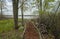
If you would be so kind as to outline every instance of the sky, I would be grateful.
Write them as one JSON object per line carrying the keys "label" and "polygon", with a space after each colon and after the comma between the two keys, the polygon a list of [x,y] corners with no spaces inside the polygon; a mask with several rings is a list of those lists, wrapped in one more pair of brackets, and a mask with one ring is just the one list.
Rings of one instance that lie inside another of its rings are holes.
{"label": "sky", "polygon": [[12,7],[12,3],[11,0],[5,0],[7,9],[4,11],[4,14],[7,15],[12,15],[12,9],[13,11]]}
{"label": "sky", "polygon": [[[7,15],[13,15],[13,11],[12,4],[12,0],[5,0],[6,2],[7,11],[6,9],[4,12],[4,14]],[[36,10],[36,8],[32,8],[34,9],[28,10],[25,12],[24,11],[24,15],[31,15],[34,10]],[[21,12],[19,8],[19,15],[21,15]],[[56,1],[58,0],[54,0]]]}
{"label": "sky", "polygon": [[[6,6],[8,10],[5,10],[4,13],[6,15],[13,15],[13,11],[12,4],[12,0],[6,0]],[[32,15],[32,13],[35,9],[36,11],[36,8],[31,9],[33,10],[28,10],[24,12],[24,15]],[[17,14],[21,15],[21,12],[19,8],[19,13]]]}

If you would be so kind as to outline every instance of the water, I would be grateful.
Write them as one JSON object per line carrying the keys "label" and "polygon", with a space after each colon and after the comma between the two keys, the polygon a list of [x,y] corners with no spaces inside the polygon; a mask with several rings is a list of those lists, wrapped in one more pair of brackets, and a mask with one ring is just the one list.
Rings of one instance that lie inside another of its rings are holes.
{"label": "water", "polygon": [[[26,20],[27,19],[37,18],[39,16],[37,15],[25,15],[23,16]],[[13,18],[13,15],[4,15],[4,16],[9,18]],[[22,15],[19,15],[18,18],[22,18]]]}

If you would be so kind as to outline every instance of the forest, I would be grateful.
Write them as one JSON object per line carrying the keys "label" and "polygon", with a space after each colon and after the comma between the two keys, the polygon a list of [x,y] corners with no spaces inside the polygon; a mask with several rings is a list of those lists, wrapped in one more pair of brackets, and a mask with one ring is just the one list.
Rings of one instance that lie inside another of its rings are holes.
{"label": "forest", "polygon": [[60,39],[60,0],[0,0],[0,39]]}

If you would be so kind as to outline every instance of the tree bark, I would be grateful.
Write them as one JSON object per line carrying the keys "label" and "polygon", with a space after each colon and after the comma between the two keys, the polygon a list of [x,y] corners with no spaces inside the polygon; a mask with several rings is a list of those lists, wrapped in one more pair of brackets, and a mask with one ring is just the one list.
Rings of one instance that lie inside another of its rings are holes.
{"label": "tree bark", "polygon": [[16,29],[20,28],[18,26],[18,1],[20,0],[12,0],[13,2],[13,9],[14,21],[15,29]]}
{"label": "tree bark", "polygon": [[22,26],[24,26],[24,21],[23,12],[23,8],[24,0],[22,0],[21,8],[22,20]]}
{"label": "tree bark", "polygon": [[2,18],[2,0],[1,1],[1,20]]}

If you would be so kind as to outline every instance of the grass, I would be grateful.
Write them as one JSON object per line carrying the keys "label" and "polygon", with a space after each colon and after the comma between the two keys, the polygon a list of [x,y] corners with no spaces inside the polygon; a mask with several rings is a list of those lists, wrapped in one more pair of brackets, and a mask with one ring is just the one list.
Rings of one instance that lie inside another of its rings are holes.
{"label": "grass", "polygon": [[0,33],[8,31],[13,29],[14,24],[13,19],[9,19],[7,20],[0,20]]}
{"label": "grass", "polygon": [[[18,39],[16,38],[21,39],[21,35],[23,31],[23,29],[21,25],[18,26],[20,26],[19,31],[16,32],[14,29],[14,23],[13,19],[8,19],[4,20],[0,20],[0,39]],[[17,20],[21,22],[21,19],[19,19]],[[16,35],[17,35],[17,36],[16,37]]]}

